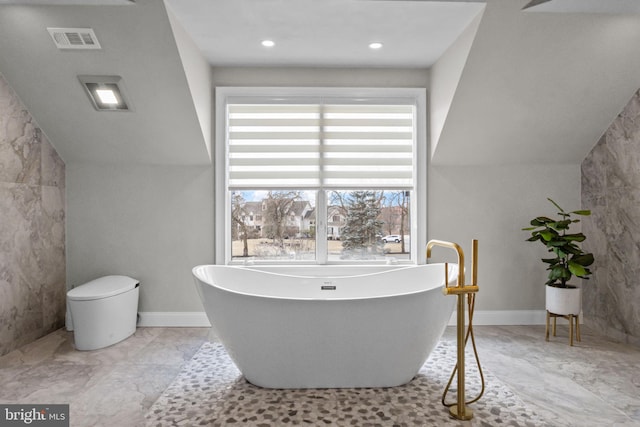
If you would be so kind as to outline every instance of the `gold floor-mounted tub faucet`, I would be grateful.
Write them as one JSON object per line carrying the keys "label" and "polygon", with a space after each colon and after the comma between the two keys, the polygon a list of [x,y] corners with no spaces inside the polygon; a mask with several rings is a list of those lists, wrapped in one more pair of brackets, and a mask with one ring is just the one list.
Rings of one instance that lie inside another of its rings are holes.
{"label": "gold floor-mounted tub faucet", "polygon": [[[484,392],[484,379],[478,356],[472,329],[472,322],[475,300],[475,295],[479,289],[477,285],[477,251],[478,241],[474,239],[472,243],[472,284],[466,286],[465,281],[464,253],[461,247],[456,243],[438,240],[432,240],[428,242],[426,250],[426,259],[430,258],[432,249],[435,246],[450,248],[456,251],[458,259],[458,275],[455,288],[448,286],[448,266],[445,262],[445,287],[442,292],[446,295],[457,295],[457,363],[442,398],[442,403],[449,408],[451,416],[460,420],[469,420],[473,418],[472,410],[465,405],[477,401]],[[475,355],[482,382],[482,389],[479,396],[467,403],[465,399],[465,346],[470,335],[471,337]],[[446,404],[445,398],[456,370],[457,372],[457,404]],[[469,319],[469,326],[465,335],[465,295],[468,295]]]}

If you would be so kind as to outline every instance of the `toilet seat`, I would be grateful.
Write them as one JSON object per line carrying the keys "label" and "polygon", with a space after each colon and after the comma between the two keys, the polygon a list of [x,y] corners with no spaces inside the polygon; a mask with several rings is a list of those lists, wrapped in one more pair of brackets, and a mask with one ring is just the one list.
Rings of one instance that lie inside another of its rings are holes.
{"label": "toilet seat", "polygon": [[77,301],[85,301],[106,298],[130,291],[139,285],[139,281],[127,276],[112,275],[98,278],[70,290],[67,295],[70,300]]}

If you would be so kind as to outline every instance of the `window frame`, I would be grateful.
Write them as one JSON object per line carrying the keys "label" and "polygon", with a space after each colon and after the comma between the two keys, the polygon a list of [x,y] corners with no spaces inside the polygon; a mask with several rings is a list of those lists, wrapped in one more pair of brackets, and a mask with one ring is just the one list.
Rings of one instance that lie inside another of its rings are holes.
{"label": "window frame", "polygon": [[[415,132],[413,172],[414,182],[410,224],[411,248],[411,260],[396,262],[400,265],[425,263],[427,235],[427,125],[426,88],[403,88],[301,87],[215,87],[215,125],[214,168],[214,218],[215,242],[214,247],[216,264],[243,264],[238,261],[232,261],[231,252],[231,229],[226,225],[230,221],[231,197],[228,188],[228,174],[226,105],[240,99],[244,102],[264,103],[269,98],[276,102],[281,102],[289,98],[293,103],[316,98],[328,98],[364,102],[368,99],[372,99],[376,102],[385,101],[389,103],[411,99],[415,106]],[[292,265],[369,264],[378,264],[382,263],[368,260],[358,261],[327,261],[327,219],[321,215],[316,215],[316,260],[312,262],[306,261],[256,261],[262,264]],[[326,212],[326,189],[318,189],[317,193],[316,212]]]}

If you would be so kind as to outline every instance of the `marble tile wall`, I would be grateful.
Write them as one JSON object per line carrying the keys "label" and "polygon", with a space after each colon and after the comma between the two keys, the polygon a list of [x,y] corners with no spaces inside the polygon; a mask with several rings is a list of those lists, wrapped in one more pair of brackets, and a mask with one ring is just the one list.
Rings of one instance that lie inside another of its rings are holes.
{"label": "marble tile wall", "polygon": [[66,293],[65,224],[65,167],[64,163],[2,75],[0,73],[0,355],[5,354],[62,326],[64,322]]}
{"label": "marble tile wall", "polygon": [[583,220],[583,231],[587,237],[584,248],[594,253],[595,259],[592,278],[583,284],[583,306],[585,321],[598,330],[614,338],[640,345],[640,89],[614,121],[582,163],[582,208],[592,209],[592,215]]}

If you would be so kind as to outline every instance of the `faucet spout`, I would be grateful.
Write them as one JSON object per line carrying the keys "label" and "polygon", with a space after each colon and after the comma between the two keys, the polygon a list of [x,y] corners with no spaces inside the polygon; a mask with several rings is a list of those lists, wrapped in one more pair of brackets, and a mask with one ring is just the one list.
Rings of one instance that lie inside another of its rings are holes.
{"label": "faucet spout", "polygon": [[457,254],[458,268],[457,287],[462,287],[465,285],[464,268],[464,253],[461,247],[457,244],[453,242],[444,241],[440,240],[430,240],[427,245],[426,250],[426,257],[427,259],[431,257],[431,251],[434,246],[438,246],[453,249]]}

